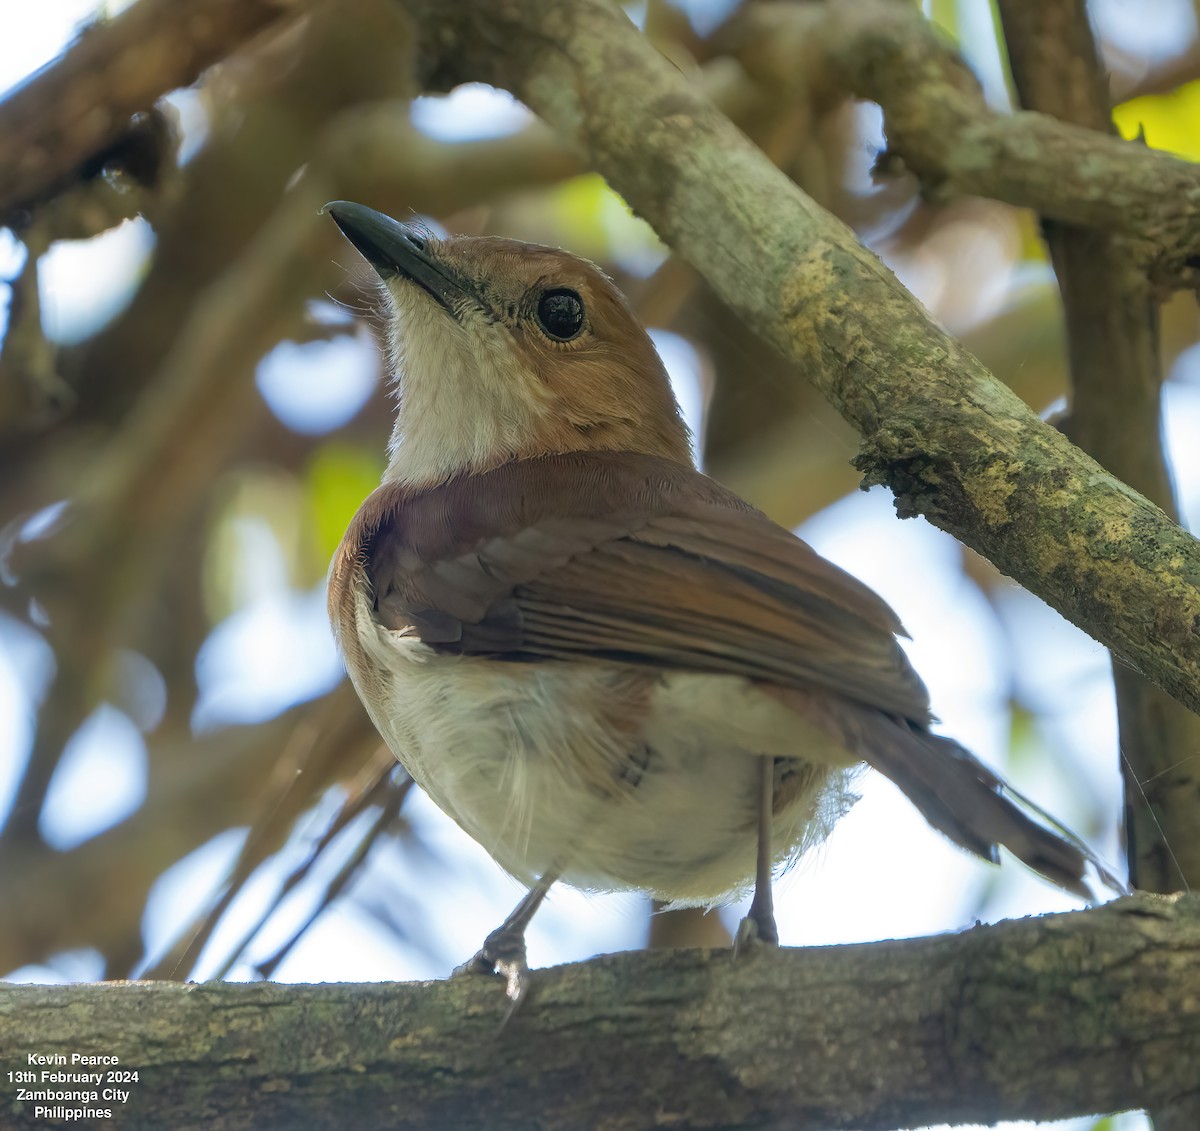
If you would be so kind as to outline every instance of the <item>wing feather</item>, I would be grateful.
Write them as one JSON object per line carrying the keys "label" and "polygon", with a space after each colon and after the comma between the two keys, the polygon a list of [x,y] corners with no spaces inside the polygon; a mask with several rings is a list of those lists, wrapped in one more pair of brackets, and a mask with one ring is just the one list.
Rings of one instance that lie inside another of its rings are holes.
{"label": "wing feather", "polygon": [[735,674],[801,688],[822,687],[922,724],[930,721],[927,693],[894,638],[904,630],[895,614],[877,595],[735,496],[693,469],[660,458],[623,453],[577,453],[516,462],[409,496],[384,486],[366,511],[358,539],[382,624],[414,632],[433,647],[512,660],[613,658],[650,666]]}

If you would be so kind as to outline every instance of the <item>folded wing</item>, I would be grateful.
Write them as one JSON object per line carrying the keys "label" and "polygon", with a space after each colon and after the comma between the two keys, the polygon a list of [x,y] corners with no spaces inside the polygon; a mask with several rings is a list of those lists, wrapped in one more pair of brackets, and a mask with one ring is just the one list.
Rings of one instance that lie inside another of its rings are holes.
{"label": "folded wing", "polygon": [[367,569],[379,622],[442,650],[517,662],[545,659],[606,661],[749,677],[800,705],[817,688],[834,695],[825,713],[852,751],[893,780],[933,825],[964,847],[990,860],[1002,844],[1031,867],[1069,890],[1089,894],[1081,879],[1090,861],[1110,885],[1120,886],[1083,845],[1026,802],[958,743],[931,734],[928,694],[895,638],[904,631],[895,614],[876,594],[728,491],[689,467],[654,457],[629,454],[578,453],[512,463],[411,495],[385,485],[365,508],[351,548]]}

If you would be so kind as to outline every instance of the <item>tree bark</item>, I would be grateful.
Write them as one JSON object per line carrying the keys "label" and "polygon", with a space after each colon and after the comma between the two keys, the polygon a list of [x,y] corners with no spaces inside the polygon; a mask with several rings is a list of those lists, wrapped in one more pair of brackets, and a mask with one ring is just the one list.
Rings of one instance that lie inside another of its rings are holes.
{"label": "tree bark", "polygon": [[[1092,910],[978,927],[959,935],[875,944],[794,950],[759,948],[735,964],[727,950],[631,952],[538,972],[533,997],[505,1029],[497,1030],[506,1007],[501,980],[466,978],[428,984],[307,986],[143,983],[0,987],[4,1069],[29,1071],[28,1054],[106,1054],[140,1075],[126,1104],[113,1104],[113,1128],[227,1131],[276,1126],[299,1131],[365,1126],[380,1129],[525,1129],[723,1127],[880,1131],[928,1124],[1060,1117],[1154,1105],[1197,1093],[1200,1056],[1200,898],[1139,896]],[[17,1082],[4,1082],[3,1097],[12,1131],[40,1126],[31,1103],[15,1102]]]}

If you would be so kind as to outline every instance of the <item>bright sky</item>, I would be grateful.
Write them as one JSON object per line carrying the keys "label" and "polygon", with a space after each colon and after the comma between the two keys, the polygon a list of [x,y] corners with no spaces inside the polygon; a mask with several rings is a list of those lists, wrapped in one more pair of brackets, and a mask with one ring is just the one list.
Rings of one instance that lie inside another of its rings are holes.
{"label": "bright sky", "polygon": [[[1021,764],[1018,785],[1070,825],[1083,823],[1098,805],[1110,827],[1088,839],[1111,861],[1119,859],[1114,829],[1119,804],[1113,700],[1104,650],[1029,595],[1014,588],[994,611],[962,576],[959,545],[921,520],[897,522],[885,491],[848,496],[807,523],[800,532],[816,548],[877,589],[896,608],[914,639],[909,652],[928,684],[944,728],[998,767],[1006,762],[1010,721],[1005,707],[1011,679],[1021,700],[1050,712],[1041,741],[1047,756]],[[1073,902],[1012,863],[996,872],[974,862],[932,831],[889,783],[873,774],[864,780],[861,799],[824,847],[779,883],[777,901],[784,943],[817,944],[908,936],[956,928],[980,914],[989,919],[1071,907]],[[408,924],[418,921],[438,890],[437,915],[423,925],[428,948],[398,947],[366,899],[344,902],[317,923],[277,974],[286,980],[437,977],[469,955],[519,898],[518,887],[422,796],[413,796],[407,813],[434,860],[420,868],[376,866],[358,886]],[[202,695],[195,722],[199,728],[265,717],[331,686],[339,672],[318,590],[273,596],[287,587],[284,560],[267,525],[248,523],[237,535],[245,542],[242,608],[216,627],[197,660]],[[60,847],[75,845],[136,809],[146,790],[144,730],[155,718],[153,693],[136,720],[112,706],[101,707],[71,744],[55,780],[42,827],[49,842]],[[374,370],[373,341],[362,331],[330,343],[284,344],[264,360],[256,377],[261,394],[283,422],[301,432],[324,433],[350,418],[369,394]],[[153,243],[148,226],[138,221],[85,244],[58,245],[43,264],[48,333],[64,342],[88,333],[125,300]],[[530,958],[535,967],[643,944],[642,901],[632,896],[589,896],[557,889],[530,931]],[[51,673],[50,653],[34,632],[0,619],[0,812],[5,811],[29,748],[33,703]],[[242,834],[231,830],[171,869],[157,884],[144,918],[149,951],[165,947],[218,884],[239,846]],[[0,90],[52,57],[95,4],[89,0],[42,0],[34,15],[14,4],[0,7]],[[414,116],[423,129],[442,137],[487,136],[518,128],[525,114],[504,97],[474,87],[448,99],[422,99]],[[1200,519],[1200,400],[1193,355],[1181,363],[1188,378],[1169,387],[1166,431],[1190,520]],[[700,412],[695,353],[683,339],[658,331],[654,334],[693,426]],[[239,935],[293,862],[264,869],[212,948]],[[20,979],[48,981],[95,976],[95,957],[81,953],[17,973]],[[310,888],[287,902],[255,953],[267,954],[307,912]],[[719,20],[724,0],[694,0],[697,24]],[[1186,5],[1163,2],[1154,6],[1181,36]],[[17,252],[6,234],[0,237],[0,269],[10,271]],[[1099,10],[1127,27],[1120,2],[1104,0]],[[298,848],[322,826],[315,822],[297,834]],[[125,661],[144,678],[146,661],[131,655]],[[1161,24],[1139,18],[1130,37]],[[1146,1125],[1138,1116],[1118,1122],[1123,1131]],[[989,887],[984,909],[978,907],[980,875]]]}

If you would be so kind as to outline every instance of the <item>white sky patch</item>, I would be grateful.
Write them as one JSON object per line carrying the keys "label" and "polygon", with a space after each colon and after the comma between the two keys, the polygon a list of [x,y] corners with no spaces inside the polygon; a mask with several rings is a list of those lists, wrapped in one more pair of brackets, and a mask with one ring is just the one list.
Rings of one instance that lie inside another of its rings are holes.
{"label": "white sky patch", "polygon": [[1073,699],[1082,694],[1088,684],[1108,676],[1108,656],[1103,647],[1081,630],[1057,614],[1038,598],[1023,588],[1012,586],[997,593],[997,604],[1003,611],[1013,658],[1012,675],[1019,698],[1036,712],[1053,712],[1061,707],[1064,699]]}
{"label": "white sky patch", "polygon": [[699,466],[701,458],[701,443],[703,435],[704,421],[700,360],[698,353],[688,340],[670,331],[659,329],[650,329],[649,334],[669,376],[674,394],[679,404],[686,424],[691,431],[693,456]]}
{"label": "white sky patch", "polygon": [[534,120],[532,113],[508,92],[480,83],[469,83],[458,86],[445,96],[420,96],[412,101],[411,121],[423,133],[440,141],[454,142],[503,137],[519,132]]}
{"label": "white sky patch", "polygon": [[128,816],[139,808],[145,798],[147,779],[147,757],[145,743],[137,727],[127,715],[108,704],[102,704],[89,717],[68,743],[52,779],[38,827],[43,838],[54,849],[66,850],[88,839]]}
{"label": "white sky patch", "polygon": [[[26,257],[24,247],[9,229],[0,228],[0,279],[13,279],[17,276]],[[7,331],[9,312],[11,304],[11,288],[6,285],[0,285],[0,336]]]}
{"label": "white sky patch", "polygon": [[[429,906],[431,919],[426,929],[444,952],[440,964],[412,954],[412,977],[441,977],[476,952],[486,935],[503,921],[521,898],[524,888],[495,865],[484,849],[464,833],[418,789],[407,800],[404,813],[423,845],[446,866],[433,878],[425,869],[411,869],[389,877],[416,906]],[[581,960],[595,954],[641,947],[645,943],[646,921],[643,912],[645,901],[638,895],[589,895],[560,885],[555,887],[528,929],[527,942],[531,967]],[[300,977],[300,970],[289,968],[289,977]]]}
{"label": "white sky patch", "polygon": [[[444,975],[445,971],[433,966],[414,948],[397,945],[394,934],[370,915],[365,914],[349,900],[339,900],[317,919],[273,974],[273,980],[296,983],[319,982],[328,978],[330,954],[337,953],[347,969],[353,970],[356,982],[427,980]],[[471,955],[464,953],[463,962]]]}
{"label": "white sky patch", "polygon": [[0,613],[0,823],[6,819],[26,764],[34,733],[36,708],[54,671],[54,662],[51,650],[36,632],[22,624]]}
{"label": "white sky patch", "polygon": [[[958,46],[970,68],[982,85],[987,102],[994,108],[1003,109],[1010,105],[1005,70],[996,37],[992,5],[974,0],[960,1],[955,4],[954,15],[958,33]],[[933,18],[935,6],[933,0],[924,0],[922,7],[927,17]]]}
{"label": "white sky patch", "polygon": [[7,647],[0,647],[0,821],[6,820],[27,761],[34,730],[34,716],[29,693],[21,685],[13,661],[13,656]]}
{"label": "white sky patch", "polygon": [[60,344],[71,344],[90,336],[126,306],[133,296],[140,276],[154,245],[154,236],[149,224],[140,217],[126,222],[89,240],[55,242],[42,258],[39,267],[39,281],[44,331],[49,339]]}
{"label": "white sky patch", "polygon": [[[275,980],[297,982],[326,980],[333,964],[354,971],[355,980],[385,980],[436,976],[410,947],[398,947],[391,933],[345,898],[323,912],[274,975]],[[143,920],[143,935],[151,961],[174,943],[182,924],[191,922],[219,893],[243,844],[244,830],[232,830],[218,836],[165,872],[152,889]],[[337,794],[327,797],[295,828],[283,853],[263,864],[234,900],[201,955],[195,976],[210,978],[258,922],[266,905],[275,898],[289,872],[307,855],[313,839],[321,834],[342,800]],[[285,897],[228,975],[230,981],[255,978],[253,964],[270,957],[309,915],[326,884],[342,865],[355,839],[353,822],[338,838],[307,878]],[[374,819],[373,813],[355,823],[362,825]]]}
{"label": "white sky patch", "polygon": [[[239,947],[278,892],[292,868],[294,860],[289,854],[279,854],[269,859],[256,870],[222,919],[201,955],[196,974],[200,979],[212,977],[234,949]],[[250,952],[252,959],[261,960],[269,956],[303,920],[311,908],[316,891],[315,885],[306,884],[291,893],[269,919],[251,945]],[[228,980],[250,980],[255,977],[252,965],[240,960],[229,970]],[[320,862],[328,873],[330,860]]]}
{"label": "white sky patch", "polygon": [[150,890],[142,920],[143,942],[151,963],[175,942],[179,934],[210,902],[226,880],[245,839],[246,829],[227,829],[171,866],[156,879]]}
{"label": "white sky patch", "polygon": [[1122,50],[1137,55],[1145,55],[1150,62],[1171,58],[1183,52],[1197,34],[1197,16],[1191,0],[1089,0],[1088,11],[1091,19],[1103,37],[1119,44]]}
{"label": "white sky patch", "polygon": [[621,5],[622,9],[633,24],[641,30],[644,30],[647,14],[648,5],[647,0],[629,0]]}
{"label": "white sky patch", "polygon": [[80,948],[71,951],[61,952],[50,957],[45,964],[33,964],[22,967],[4,976],[4,983],[23,984],[61,984],[99,981],[104,975],[104,958],[97,950],[90,948]]}
{"label": "white sky patch", "polygon": [[[1005,715],[998,700],[993,627],[988,612],[969,599],[959,567],[960,548],[921,521],[896,522],[888,493],[875,491],[846,497],[805,523],[797,532],[818,551],[876,590],[894,607],[913,638],[909,653],[931,691],[935,711],[950,724],[941,728],[968,744],[985,745],[995,751]],[[896,787],[871,772],[859,781],[860,800],[835,828],[829,842],[800,863],[793,876],[782,881],[778,913],[783,940],[795,944],[834,943],[923,934],[959,925],[974,863],[928,825]],[[963,664],[957,655],[966,649],[978,662]],[[912,881],[915,876],[923,878],[917,895]],[[857,893],[853,900],[844,899],[847,890]],[[956,601],[967,598],[961,612]]]}
{"label": "white sky patch", "polygon": [[180,136],[177,158],[181,167],[187,165],[203,147],[210,133],[210,122],[203,95],[196,88],[181,88],[165,96],[164,100],[176,113]]}
{"label": "white sky patch", "polygon": [[342,663],[336,652],[325,607],[325,585],[308,592],[292,591],[260,599],[220,623],[200,648],[197,658],[197,680],[200,692],[193,719],[193,728],[204,732],[222,724],[259,722],[272,717],[290,706],[330,690],[342,676]]}
{"label": "white sky patch", "polygon": [[675,0],[675,6],[681,8],[686,14],[694,30],[699,36],[706,37],[718,28],[732,13],[738,5],[739,0]]}
{"label": "white sky patch", "polygon": [[[861,798],[835,827],[827,842],[812,851],[776,883],[776,915],[782,943],[789,946],[824,945],[918,936],[962,926],[973,894],[972,881],[978,867],[971,858],[934,830],[889,780],[870,772],[860,777],[856,791]],[[737,909],[740,915],[748,908],[748,901]]]}
{"label": "white sky patch", "polygon": [[[1095,1116],[1069,1120],[1033,1123],[1029,1121],[1003,1122],[986,1125],[944,1124],[924,1129],[924,1131],[1031,1131],[1035,1128],[1041,1131],[1094,1131],[1099,1121]],[[1127,1125],[1114,1120],[1111,1131],[1133,1131],[1137,1128],[1145,1128],[1150,1131],[1148,1122]]]}
{"label": "white sky patch", "polygon": [[[998,639],[990,611],[961,573],[961,549],[957,542],[920,519],[896,521],[891,494],[880,488],[848,495],[801,525],[797,533],[815,549],[878,592],[896,611],[913,639],[909,647],[927,682],[933,683],[934,675],[925,673],[925,667],[938,661],[931,645],[947,631],[955,635],[946,641],[947,652],[970,648],[987,653],[993,651]],[[958,662],[937,676],[956,695],[969,685],[978,697],[994,697],[1000,686],[995,672],[987,663],[965,673]],[[947,616],[947,608],[953,608],[953,618]]]}
{"label": "white sky patch", "polygon": [[127,649],[120,649],[114,658],[114,695],[118,705],[141,731],[146,732],[155,728],[163,718],[167,706],[168,690],[165,679],[156,665],[143,654]]}
{"label": "white sky patch", "polygon": [[0,94],[57,56],[74,37],[80,27],[97,9],[97,0],[40,0],[36,7],[12,2],[0,5]]}
{"label": "white sky patch", "polygon": [[22,541],[32,541],[52,535],[56,530],[56,525],[67,509],[68,500],[59,500],[36,511],[21,523],[18,538]]}
{"label": "white sky patch", "polygon": [[[1031,1131],[1036,1128],[1042,1131],[1093,1131],[1100,1123],[1095,1115],[1059,1121],[1042,1122],[1020,1121],[1004,1121],[987,1125],[938,1125],[925,1131]],[[1154,1131],[1147,1116],[1139,1112],[1123,1112],[1108,1117],[1110,1131]]]}
{"label": "white sky patch", "polygon": [[360,325],[354,334],[303,343],[283,341],[261,360],[256,372],[256,383],[261,395],[278,419],[293,431],[304,434],[324,434],[345,424],[359,412],[374,391],[379,368],[378,349],[366,328]]}
{"label": "white sky patch", "polygon": [[1180,361],[1180,368],[1188,380],[1170,381],[1164,385],[1164,436],[1175,481],[1184,525],[1193,531],[1200,530],[1200,444],[1195,443],[1200,431],[1200,347],[1193,347]]}
{"label": "white sky patch", "polygon": [[886,146],[882,111],[876,103],[857,103],[852,110],[855,123],[856,143],[846,162],[845,177],[847,189],[859,195],[871,194],[878,189],[872,170],[878,155]]}

